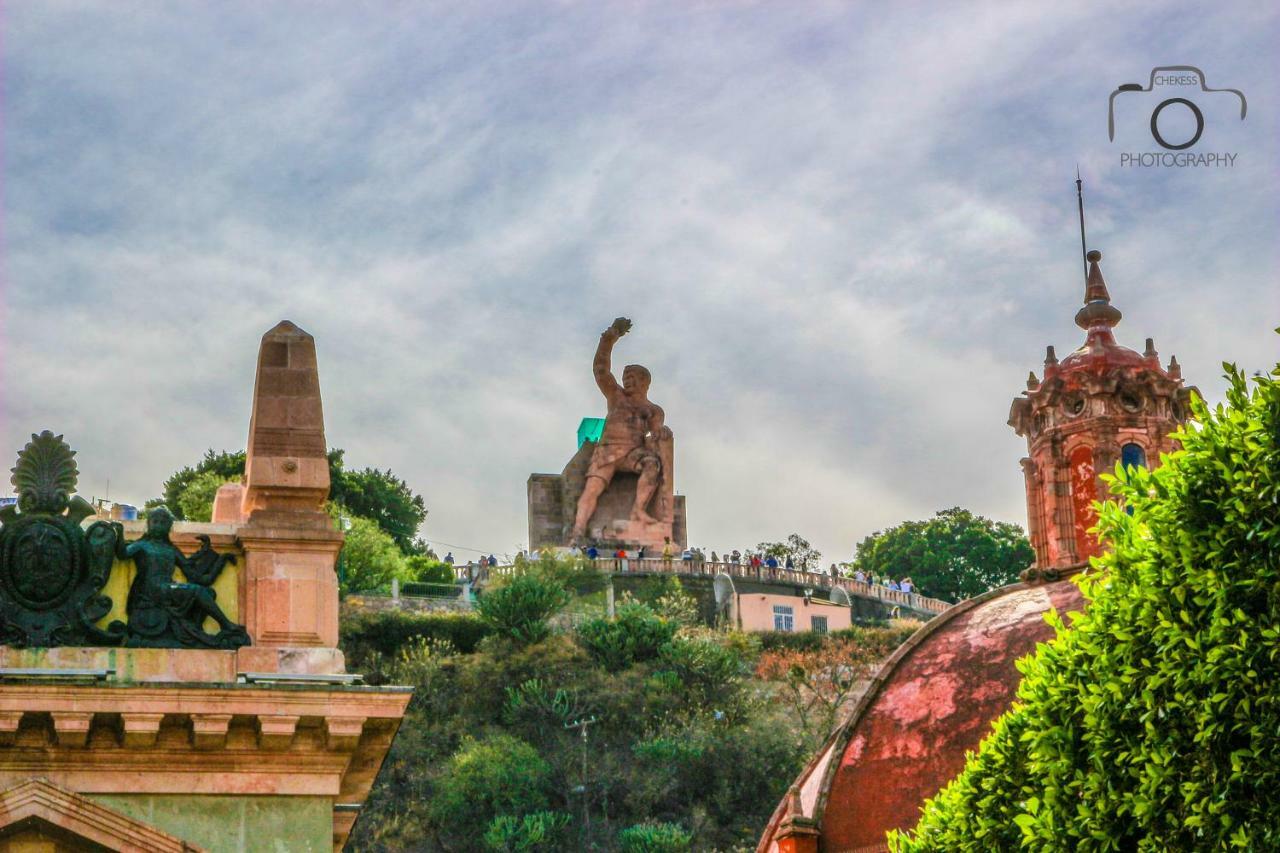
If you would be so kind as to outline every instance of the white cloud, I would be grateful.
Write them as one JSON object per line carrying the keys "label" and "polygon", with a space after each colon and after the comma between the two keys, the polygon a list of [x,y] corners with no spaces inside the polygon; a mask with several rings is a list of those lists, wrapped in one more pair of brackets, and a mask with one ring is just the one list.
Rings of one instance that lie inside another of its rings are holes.
{"label": "white cloud", "polygon": [[[618,313],[637,320],[618,357],[647,364],[676,435],[693,541],[721,551],[798,531],[835,559],[873,529],[955,505],[1022,522],[1021,443],[1004,424],[1008,406],[1050,342],[1066,352],[1082,337],[1070,322],[1081,294],[1072,171],[1085,171],[1091,235],[1124,318],[1119,338],[1135,348],[1150,334],[1212,398],[1223,357],[1255,369],[1274,362],[1276,173],[1276,13],[1225,3],[1208,19],[1192,4],[1121,8],[1110,5],[595,5],[245,4],[193,7],[85,3],[6,6],[4,53],[5,339],[0,354],[4,446],[17,449],[31,430],[57,428],[79,449],[83,491],[143,500],[205,449],[243,446],[258,336],[286,316],[317,336],[329,439],[357,466],[390,467],[428,498],[427,537],[505,553],[525,538],[524,481],[531,471],[557,471],[571,453],[577,420],[602,408],[588,371],[596,334]],[[1122,171],[1104,130],[1106,94],[1174,56],[1249,94],[1249,121],[1212,130],[1241,149],[1234,171],[1193,173]]]}

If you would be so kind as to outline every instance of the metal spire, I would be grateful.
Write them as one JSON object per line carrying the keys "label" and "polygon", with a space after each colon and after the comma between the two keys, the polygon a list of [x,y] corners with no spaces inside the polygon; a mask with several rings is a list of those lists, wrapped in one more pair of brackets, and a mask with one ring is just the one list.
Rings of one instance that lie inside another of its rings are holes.
{"label": "metal spire", "polygon": [[1076,181],[1078,202],[1079,217],[1081,240],[1082,258],[1085,281],[1087,286],[1089,270],[1086,247],[1082,189],[1082,182],[1078,165],[1077,163],[1077,177]]}

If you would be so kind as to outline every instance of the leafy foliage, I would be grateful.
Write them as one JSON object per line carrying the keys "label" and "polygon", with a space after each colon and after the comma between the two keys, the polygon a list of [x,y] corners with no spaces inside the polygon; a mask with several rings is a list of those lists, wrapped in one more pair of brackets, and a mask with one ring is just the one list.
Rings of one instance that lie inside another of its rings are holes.
{"label": "leafy foliage", "polygon": [[756,665],[756,677],[779,685],[779,697],[793,717],[810,751],[817,749],[843,717],[849,703],[874,672],[874,668],[901,641],[893,642],[894,633],[887,628],[862,631],[858,638],[838,637],[809,650],[782,649],[763,652]]}
{"label": "leafy foliage", "polygon": [[1280,393],[1280,366],[1250,389],[1243,375],[1228,364],[1228,404],[1211,411],[1198,399],[1192,403],[1196,421],[1176,435],[1183,447],[1155,471],[1117,469],[1111,488],[1125,503],[1101,505],[1098,530],[1113,547],[1080,582],[1089,607],[1068,626],[1055,618],[1056,638],[1019,664],[1024,676],[1014,709],[1002,718],[962,774],[927,805],[916,831],[891,838],[897,851],[1032,849],[1145,850],[1280,849],[1280,702]]}
{"label": "leafy foliage", "polygon": [[579,641],[606,670],[613,672],[628,668],[637,662],[656,659],[662,647],[673,640],[678,624],[661,617],[647,606],[639,603],[626,603],[617,608],[616,619],[598,618],[582,624],[578,630]]}
{"label": "leafy foliage", "polygon": [[344,506],[352,515],[373,520],[383,531],[389,535],[403,554],[409,555],[419,553],[421,549],[415,542],[416,535],[427,514],[423,498],[412,491],[404,481],[398,478],[389,470],[366,468],[356,471],[344,470],[343,450],[335,449],[329,452],[331,483],[329,499]]}
{"label": "leafy foliage", "polygon": [[494,815],[520,817],[546,810],[551,780],[551,767],[530,744],[506,734],[494,734],[483,739],[466,741],[449,762],[447,770],[436,787],[429,809],[433,824],[443,836],[467,849],[469,843],[488,834]]}
{"label": "leafy foliage", "polygon": [[372,520],[356,516],[350,518],[340,556],[341,588],[343,592],[355,592],[379,590],[389,586],[392,579],[409,580],[411,576],[405,559],[393,539]]}
{"label": "leafy foliage", "polygon": [[[651,828],[625,837],[677,846],[633,849],[736,850],[752,845],[774,806],[807,757],[805,742],[770,686],[750,678],[760,647],[752,636],[679,624],[636,602],[623,600],[617,620],[603,620],[585,632],[555,632],[542,616],[559,608],[568,581],[592,587],[596,577],[564,560],[526,562],[517,575],[480,597],[490,607],[508,597],[487,621],[463,616],[489,633],[468,654],[448,652],[449,646],[409,630],[405,617],[380,614],[343,622],[343,643],[351,669],[377,668],[370,682],[414,685],[413,699],[351,841],[352,849],[472,850],[477,848],[616,851],[624,849],[624,829],[645,823]],[[538,797],[519,804],[478,799],[464,817],[466,831],[479,833],[465,838],[439,795],[454,786],[461,757],[507,737],[532,749],[548,769],[534,789]],[[616,633],[638,638],[620,641],[621,652],[602,652],[596,638]],[[657,585],[644,591],[656,604],[680,591]],[[382,645],[397,634],[407,638],[399,650]],[[560,818],[539,815],[569,815],[568,824],[556,831]]]}
{"label": "leafy foliage", "polygon": [[455,584],[455,572],[452,566],[442,561],[423,555],[413,555],[406,558],[406,566],[409,574],[415,582],[431,584]]}
{"label": "leafy foliage", "polygon": [[340,634],[348,668],[352,671],[365,673],[374,684],[388,680],[387,668],[403,648],[421,642],[446,643],[461,653],[471,653],[491,629],[472,614],[444,612],[415,613],[404,611],[388,611],[372,613],[343,612],[340,624]]}
{"label": "leafy foliage", "polygon": [[869,575],[898,579],[910,577],[920,594],[952,601],[970,598],[1017,580],[1020,572],[1034,562],[1034,552],[1021,527],[1014,524],[993,521],[957,507],[937,512],[933,520],[905,522],[888,530],[871,534],[858,545],[854,566]]}
{"label": "leafy foliage", "polygon": [[551,631],[546,621],[569,602],[571,594],[556,581],[534,573],[524,573],[489,589],[479,598],[477,606],[481,619],[491,627],[495,633],[519,644],[536,643],[546,638]]}
{"label": "leafy foliage", "polygon": [[504,853],[523,853],[527,851],[556,849],[560,846],[564,830],[570,821],[570,815],[560,812],[540,811],[523,815],[518,818],[507,815],[498,816],[491,822],[483,838],[487,849]]}
{"label": "leafy foliage", "polygon": [[809,542],[797,534],[792,533],[782,542],[761,542],[756,547],[756,551],[767,557],[771,556],[777,558],[782,566],[790,557],[797,569],[814,569],[820,567],[821,553],[813,548]]}
{"label": "leafy foliage", "polygon": [[624,829],[620,834],[620,845],[624,853],[685,853],[691,849],[692,835],[677,824],[657,822],[647,822]]}
{"label": "leafy foliage", "polygon": [[[145,504],[148,508],[162,504],[168,507],[178,520],[186,519],[183,498],[183,494],[199,476],[207,474],[217,475],[223,482],[241,479],[245,472],[246,455],[244,451],[232,453],[221,451],[216,453],[210,448],[194,467],[184,467],[170,476],[164,483],[162,497],[150,500]],[[210,508],[213,501],[210,497]]]}
{"label": "leafy foliage", "polygon": [[[212,515],[213,505],[217,490],[225,483],[233,481],[214,470],[210,470],[199,473],[189,481],[185,489],[179,493],[177,510],[181,510],[181,517],[187,520],[197,522],[210,522]],[[171,509],[177,516],[178,512]]]}
{"label": "leafy foliage", "polygon": [[[344,450],[331,448],[327,455],[331,480],[329,500],[344,507],[348,515],[370,519],[394,541],[402,554],[410,555],[424,552],[414,538],[427,513],[423,499],[390,471],[367,468],[357,471],[344,470]],[[246,453],[221,451],[216,453],[210,448],[194,467],[185,467],[171,475],[163,485],[163,497],[147,501],[147,508],[164,503],[178,519],[199,520],[185,514],[187,507],[204,508],[206,496],[211,509],[212,497],[209,487],[215,476],[222,482],[242,479],[245,473]],[[187,495],[194,488],[195,494]]]}

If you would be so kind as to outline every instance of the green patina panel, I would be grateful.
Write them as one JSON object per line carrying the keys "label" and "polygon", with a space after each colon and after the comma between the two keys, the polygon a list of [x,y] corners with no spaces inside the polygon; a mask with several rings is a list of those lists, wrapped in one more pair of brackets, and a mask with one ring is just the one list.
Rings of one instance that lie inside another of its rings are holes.
{"label": "green patina panel", "polygon": [[236,853],[240,851],[280,853],[326,852],[332,850],[332,801],[325,797],[290,796],[170,795],[89,794],[95,801],[215,853]]}

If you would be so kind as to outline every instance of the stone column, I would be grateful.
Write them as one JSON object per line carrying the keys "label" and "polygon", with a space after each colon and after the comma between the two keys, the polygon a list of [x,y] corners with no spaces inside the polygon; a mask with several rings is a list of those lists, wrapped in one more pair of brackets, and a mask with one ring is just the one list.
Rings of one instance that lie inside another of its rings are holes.
{"label": "stone column", "polygon": [[314,338],[287,320],[263,335],[259,355],[247,453],[246,476],[239,534],[246,558],[241,614],[255,646],[270,654],[271,648],[308,647],[330,650],[331,654],[288,655],[302,671],[342,672],[342,658],[338,651],[338,583],[334,564],[344,539],[324,510],[330,484]]}

